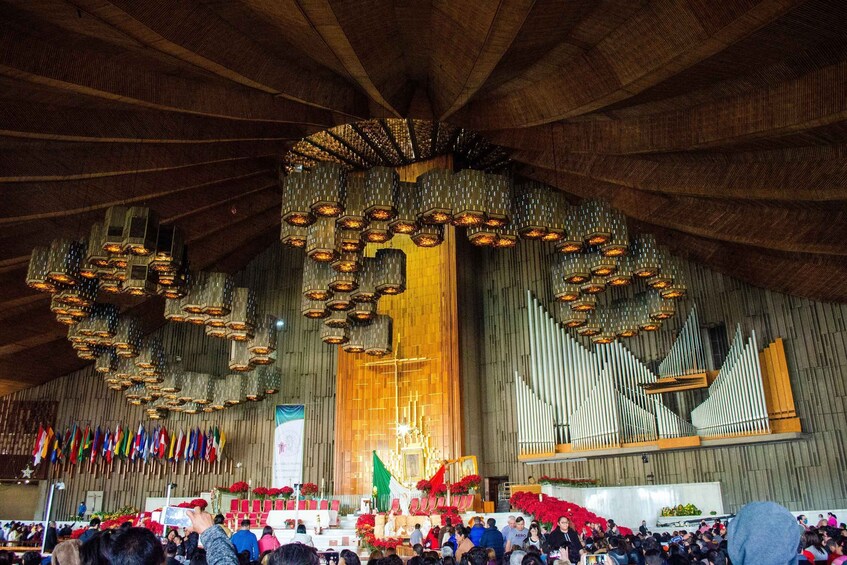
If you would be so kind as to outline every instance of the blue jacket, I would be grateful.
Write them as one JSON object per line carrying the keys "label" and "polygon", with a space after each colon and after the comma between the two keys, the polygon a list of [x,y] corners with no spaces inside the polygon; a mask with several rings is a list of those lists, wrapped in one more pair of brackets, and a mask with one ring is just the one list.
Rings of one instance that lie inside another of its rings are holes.
{"label": "blue jacket", "polygon": [[258,541],[256,535],[248,530],[239,530],[233,534],[230,541],[231,541],[235,548],[237,553],[240,553],[245,550],[249,551],[251,560],[257,561],[259,557]]}
{"label": "blue jacket", "polygon": [[485,530],[485,527],[480,524],[475,524],[470,530],[468,536],[475,546],[479,546]]}
{"label": "blue jacket", "polygon": [[502,558],[505,548],[505,541],[501,532],[495,527],[488,527],[490,528],[485,528],[480,541],[477,545],[484,548],[493,548],[498,560]]}

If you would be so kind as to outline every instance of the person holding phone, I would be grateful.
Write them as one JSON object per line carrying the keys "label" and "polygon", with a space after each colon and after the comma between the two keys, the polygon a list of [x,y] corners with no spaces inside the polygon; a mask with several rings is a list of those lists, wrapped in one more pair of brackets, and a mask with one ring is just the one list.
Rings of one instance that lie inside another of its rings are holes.
{"label": "person holding phone", "polygon": [[580,551],[583,547],[578,535],[571,525],[570,520],[565,516],[561,516],[556,523],[558,527],[547,536],[547,543],[551,551],[559,550],[558,563],[562,565],[569,563],[579,563],[580,559]]}

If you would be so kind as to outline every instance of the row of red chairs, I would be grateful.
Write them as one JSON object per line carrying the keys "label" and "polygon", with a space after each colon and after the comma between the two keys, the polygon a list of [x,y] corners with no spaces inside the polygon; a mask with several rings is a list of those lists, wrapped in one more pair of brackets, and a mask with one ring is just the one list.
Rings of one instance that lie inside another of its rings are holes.
{"label": "row of red chairs", "polygon": [[[415,498],[410,501],[409,513],[413,515],[428,515],[433,513],[439,508],[446,506],[446,497],[426,497],[422,498]],[[473,506],[474,495],[459,495],[451,498],[451,505],[456,506],[459,513],[463,513],[469,510]],[[399,499],[394,499],[391,506],[391,510],[396,513],[400,513],[400,503]]]}
{"label": "row of red chairs", "polygon": [[[298,508],[297,500],[251,500],[253,501],[233,499],[231,503],[230,510],[225,516],[226,520],[238,524],[243,520],[250,520],[252,527],[262,527],[267,524],[267,520],[270,510],[294,510]],[[340,500],[319,500],[299,500],[299,510],[329,510],[338,512],[340,505]]]}

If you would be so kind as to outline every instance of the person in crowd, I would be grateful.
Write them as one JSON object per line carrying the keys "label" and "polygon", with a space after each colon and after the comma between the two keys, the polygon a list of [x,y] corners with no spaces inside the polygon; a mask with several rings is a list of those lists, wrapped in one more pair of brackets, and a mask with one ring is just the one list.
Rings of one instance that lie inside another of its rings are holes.
{"label": "person in crowd", "polygon": [[80,542],[84,544],[87,541],[91,539],[97,535],[99,531],[101,522],[100,519],[95,517],[90,520],[88,529],[80,536]]}
{"label": "person in crowd", "polygon": [[110,546],[111,561],[105,561],[123,565],[162,565],[165,561],[165,553],[161,543],[151,531],[145,528],[133,527],[115,533],[110,539],[103,533],[97,539]]}
{"label": "person in crowd", "polygon": [[824,549],[821,537],[817,531],[813,530],[804,531],[801,537],[802,542],[801,545],[803,549],[802,553],[808,560],[812,562],[816,561],[827,560],[828,556],[827,551]]}
{"label": "person in crowd", "polygon": [[395,553],[385,556],[380,562],[380,565],[403,565],[403,559]]}
{"label": "person in crowd", "polygon": [[410,545],[414,546],[418,544],[422,545],[423,541],[423,534],[421,530],[421,524],[416,522],[414,529],[410,535]]}
{"label": "person in crowd", "polygon": [[837,516],[831,512],[828,512],[827,515],[828,516],[827,521],[827,526],[831,528],[837,528],[838,526]]}
{"label": "person in crowd", "polygon": [[457,561],[461,562],[462,556],[472,548],[475,546],[468,536],[469,534],[469,529],[463,525],[457,525],[455,529],[456,546],[455,557]]}
{"label": "person in crowd", "polygon": [[87,507],[85,503],[85,501],[81,501],[78,507],[77,511],[77,515],[79,519],[84,519],[85,515],[87,511]]}
{"label": "person in crowd", "polygon": [[797,516],[797,521],[798,523],[804,532],[809,527],[808,524],[808,518],[803,514],[801,514]]}
{"label": "person in crowd", "polygon": [[276,536],[275,536],[273,528],[269,526],[265,526],[263,529],[262,536],[258,541],[259,552],[264,553],[267,551],[272,551],[280,547],[280,543]]}
{"label": "person in crowd", "polygon": [[177,545],[172,541],[168,541],[165,545],[165,565],[181,565],[181,562],[177,560]]}
{"label": "person in crowd", "polygon": [[474,545],[475,546],[479,546],[484,532],[485,532],[485,528],[483,525],[481,517],[478,516],[473,519],[473,524],[468,535],[469,538]]}
{"label": "person in crowd", "polygon": [[58,543],[53,551],[51,558],[51,565],[81,565],[80,553],[81,543],[79,540],[68,540]]}
{"label": "person in crowd", "polygon": [[306,531],[305,524],[299,524],[296,529],[296,533],[292,538],[292,543],[300,543],[310,547],[314,547],[314,543],[312,538]]}
{"label": "person in crowd", "polygon": [[505,542],[502,533],[496,528],[496,520],[490,517],[487,521],[487,526],[488,526],[483,534],[479,544],[482,547],[490,548],[494,551],[498,562],[502,560],[505,549]]}
{"label": "person in crowd", "polygon": [[319,559],[316,551],[313,547],[307,546],[301,543],[290,543],[281,546],[272,553],[268,560],[268,565],[319,565]]}
{"label": "person in crowd", "polygon": [[[648,532],[647,524],[646,520],[642,520],[641,524],[639,527],[639,532],[642,536],[646,536]],[[701,523],[701,527],[705,526],[705,521],[704,521],[702,522]]]}
{"label": "person in crowd", "polygon": [[230,529],[227,526],[225,522],[225,517],[219,513],[214,516],[214,523],[222,528],[227,537],[231,537],[232,533]]}
{"label": "person in crowd", "polygon": [[428,533],[423,544],[427,549],[436,550],[440,549],[441,545],[441,528],[438,526],[434,526]]}
{"label": "person in crowd", "polygon": [[512,530],[515,529],[516,523],[516,516],[510,515],[507,519],[507,524],[502,528],[501,533],[504,539],[504,547],[505,549],[505,544],[508,537]]}
{"label": "person in crowd", "polygon": [[379,562],[384,556],[381,550],[375,550],[370,553],[368,560],[367,565],[378,565]]}
{"label": "person in crowd", "polygon": [[472,547],[465,553],[463,555],[460,560],[460,564],[465,565],[487,565],[488,560],[487,551],[485,548],[477,547]]}
{"label": "person in crowd", "polygon": [[490,547],[486,547],[487,561],[487,565],[499,565],[501,560],[498,558],[494,549]]}
{"label": "person in crowd", "polygon": [[44,551],[50,554],[58,543],[58,534],[55,522],[49,522],[45,533],[44,542]]}
{"label": "person in crowd", "polygon": [[797,549],[800,543],[800,532],[796,525],[796,520],[787,509],[773,502],[753,502],[742,507],[727,529],[729,556],[733,565],[758,565],[766,563],[770,565],[787,565],[797,563]]}
{"label": "person in crowd", "polygon": [[445,532],[442,536],[442,554],[444,546],[449,546],[454,554],[457,547],[457,541],[455,535],[455,528],[452,526],[448,526]]}
{"label": "person in crowd", "polygon": [[41,560],[41,556],[40,552],[32,551],[26,551],[21,557],[21,565],[40,565]]}
{"label": "person in crowd", "polygon": [[258,560],[259,554],[259,550],[257,536],[250,531],[251,523],[249,519],[243,519],[240,524],[240,529],[231,536],[231,541],[237,552],[248,551],[251,560]]}
{"label": "person in crowd", "polygon": [[573,528],[569,518],[562,516],[557,521],[557,528],[552,531],[547,537],[547,543],[551,551],[559,550],[559,555],[573,563],[578,563],[580,559],[580,552],[583,548],[577,532]]}
{"label": "person in crowd", "polygon": [[544,554],[548,553],[548,547],[539,525],[537,522],[532,522],[528,529],[528,534],[523,545],[523,549],[528,552],[533,548],[537,549],[540,554]]}
{"label": "person in crowd", "polygon": [[451,545],[444,545],[441,550],[442,560],[442,565],[456,564],[456,562],[453,549]]}
{"label": "person in crowd", "polygon": [[523,549],[518,549],[508,553],[508,565],[521,565],[524,558],[527,554]]}
{"label": "person in crowd", "polygon": [[515,521],[515,527],[509,532],[509,536],[506,540],[506,546],[505,548],[506,552],[521,548],[525,540],[528,535],[528,531],[525,526],[524,518],[519,516]]}

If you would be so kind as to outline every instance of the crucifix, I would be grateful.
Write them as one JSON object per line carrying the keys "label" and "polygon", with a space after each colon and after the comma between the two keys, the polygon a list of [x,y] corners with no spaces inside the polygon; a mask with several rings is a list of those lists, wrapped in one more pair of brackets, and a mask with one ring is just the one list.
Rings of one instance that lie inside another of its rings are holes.
{"label": "crucifix", "polygon": [[401,365],[412,364],[417,364],[429,361],[431,359],[424,357],[404,358],[400,356],[401,350],[401,337],[398,335],[394,356],[389,359],[385,359],[364,364],[365,367],[393,367],[395,402],[395,447],[398,453],[400,445],[400,435],[397,431],[400,424],[399,411],[399,375]]}

